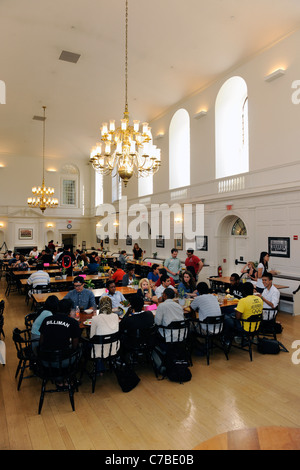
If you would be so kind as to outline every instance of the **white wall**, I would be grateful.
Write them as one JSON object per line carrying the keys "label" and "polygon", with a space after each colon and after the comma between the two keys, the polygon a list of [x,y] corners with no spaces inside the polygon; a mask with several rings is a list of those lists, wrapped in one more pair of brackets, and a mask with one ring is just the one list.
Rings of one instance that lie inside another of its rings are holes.
{"label": "white wall", "polygon": [[[205,234],[209,238],[208,251],[195,253],[206,260],[214,271],[220,263],[227,271],[232,260],[225,263],[219,236],[219,228],[222,221],[229,214],[225,207],[230,203],[233,207],[232,215],[241,217],[245,221],[248,231],[247,243],[243,249],[246,256],[254,261],[258,259],[259,252],[267,249],[267,236],[287,236],[291,238],[291,259],[274,258],[274,266],[287,273],[300,273],[300,241],[293,241],[293,235],[299,235],[299,200],[300,161],[299,157],[300,139],[299,127],[300,117],[300,105],[292,104],[292,83],[300,78],[300,57],[299,52],[300,30],[272,47],[253,57],[209,86],[173,106],[163,115],[151,122],[153,137],[159,132],[165,132],[164,138],[154,141],[162,150],[162,164],[160,170],[154,177],[154,192],[149,203],[205,203]],[[52,222],[55,241],[59,240],[60,233],[67,230],[67,221],[71,220],[79,241],[85,240],[88,246],[96,246],[95,226],[98,220],[94,204],[94,170],[87,165],[88,161],[76,162],[80,172],[80,202],[78,208],[69,210],[62,209],[46,210],[44,217],[35,209],[38,219],[26,211],[20,219],[20,211],[24,209],[32,186],[38,184],[41,178],[41,159],[8,156],[1,158],[6,167],[0,171],[1,184],[0,219],[4,226],[1,230],[10,247],[15,246],[19,226],[26,222],[26,226],[31,223],[37,232],[34,241],[44,243],[46,222]],[[231,190],[229,185],[225,192],[220,193],[215,178],[215,102],[219,89],[227,79],[236,75],[241,77],[247,82],[249,97],[249,119],[250,171],[243,176],[243,189]],[[191,185],[186,190],[185,196],[174,201],[169,186],[169,126],[174,113],[181,108],[188,110],[191,122]],[[170,239],[166,240],[165,249],[156,248],[154,239],[146,242],[148,255],[158,251],[158,256],[168,257],[173,244],[173,234],[178,230],[172,226]],[[138,200],[138,181],[133,176],[123,193],[128,199],[128,206]],[[286,67],[286,75],[270,83],[265,82],[264,77],[278,67]],[[46,173],[46,184],[54,187],[59,198],[60,183],[58,173]],[[104,202],[111,203],[111,177],[104,177]],[[46,159],[46,163],[59,169],[67,162],[63,160],[53,161]],[[194,116],[199,110],[207,108],[207,115],[197,121]],[[232,239],[225,254],[232,258]],[[83,215],[82,198],[83,185],[85,189],[85,209]],[[178,253],[183,261],[187,244],[184,239],[184,250]],[[120,240],[118,248],[127,248],[125,242]],[[116,251],[112,240],[109,249]]]}

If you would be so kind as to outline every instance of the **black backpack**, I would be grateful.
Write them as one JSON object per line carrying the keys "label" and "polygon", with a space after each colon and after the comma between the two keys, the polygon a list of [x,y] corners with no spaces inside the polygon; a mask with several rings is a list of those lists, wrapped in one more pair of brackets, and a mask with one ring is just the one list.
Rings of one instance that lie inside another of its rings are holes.
{"label": "black backpack", "polygon": [[166,375],[170,381],[182,383],[187,382],[191,380],[192,376],[191,372],[188,366],[188,362],[184,359],[175,359],[177,358],[173,359],[167,360],[166,369]]}
{"label": "black backpack", "polygon": [[283,351],[288,352],[288,351],[284,346],[283,344],[278,341],[274,339],[263,337],[264,338],[259,338],[258,342],[257,347],[258,352],[262,354],[279,354],[280,351]]}
{"label": "black backpack", "polygon": [[179,355],[173,352],[167,352],[163,350],[157,345],[152,352],[152,361],[155,371],[157,377],[161,375],[161,380],[167,377],[170,381],[182,383],[185,382],[190,381],[192,376],[188,366],[189,364],[186,359],[182,359],[180,353]]}

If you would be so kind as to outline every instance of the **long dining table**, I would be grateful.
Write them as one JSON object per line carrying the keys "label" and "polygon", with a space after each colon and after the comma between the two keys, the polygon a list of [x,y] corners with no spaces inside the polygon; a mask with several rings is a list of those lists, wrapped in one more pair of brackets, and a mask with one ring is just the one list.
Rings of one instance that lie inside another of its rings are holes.
{"label": "long dining table", "polygon": [[[78,276],[83,276],[85,281],[91,280],[92,281],[105,281],[109,278],[109,274],[104,274],[100,276],[98,275],[90,274],[85,275],[77,274],[78,275],[68,276],[64,279],[60,277],[50,277],[50,285],[60,284],[67,283],[73,283],[74,279]],[[27,279],[20,279],[20,282],[23,287],[28,286],[27,281]]]}
{"label": "long dining table", "polygon": [[[221,285],[230,286],[230,276],[224,276],[220,277],[209,277],[208,280],[212,283],[218,284]],[[284,289],[289,287],[289,286],[277,284],[272,284],[278,289]],[[255,283],[254,284],[255,286]]]}
{"label": "long dining table", "polygon": [[[66,296],[69,291],[63,291],[59,292],[53,292],[36,294],[32,294],[32,297],[34,305],[38,305],[40,306],[44,304],[47,299],[50,295],[55,295],[60,300],[61,300]],[[131,295],[136,294],[137,290],[131,287],[127,286],[123,287],[116,287],[116,290],[122,293],[125,297]],[[103,293],[107,292],[107,288],[101,288],[97,289],[92,289],[92,291],[96,299],[100,298]]]}

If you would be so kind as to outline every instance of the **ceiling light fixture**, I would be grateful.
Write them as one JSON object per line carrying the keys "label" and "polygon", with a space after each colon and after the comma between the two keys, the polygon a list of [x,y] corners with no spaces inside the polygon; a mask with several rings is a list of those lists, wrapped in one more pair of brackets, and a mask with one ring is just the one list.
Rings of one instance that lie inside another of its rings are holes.
{"label": "ceiling light fixture", "polygon": [[29,197],[27,201],[29,207],[38,208],[43,212],[48,208],[54,208],[58,206],[58,199],[52,197],[54,193],[54,188],[49,188],[51,187],[46,188],[44,181],[44,168],[45,146],[45,123],[46,119],[45,112],[46,108],[47,107],[43,106],[44,114],[43,118],[39,119],[43,121],[43,174],[42,185],[38,187],[33,187],[32,189],[33,197]]}
{"label": "ceiling light fixture", "polygon": [[[129,118],[127,92],[128,84],[128,0],[126,0],[125,17],[125,107],[124,116],[121,122],[121,127],[115,128],[115,121],[111,120],[109,124],[103,123],[101,130],[101,142],[96,145],[92,150],[90,156],[90,162],[95,170],[103,175],[110,175],[115,167],[126,188],[129,179],[134,175],[138,177],[146,177],[157,172],[161,164],[161,159],[160,150],[154,145],[150,127],[146,122],[142,124],[142,128],[140,131],[140,121],[136,120],[133,121],[133,126],[129,124]],[[102,151],[102,142],[105,145]]]}

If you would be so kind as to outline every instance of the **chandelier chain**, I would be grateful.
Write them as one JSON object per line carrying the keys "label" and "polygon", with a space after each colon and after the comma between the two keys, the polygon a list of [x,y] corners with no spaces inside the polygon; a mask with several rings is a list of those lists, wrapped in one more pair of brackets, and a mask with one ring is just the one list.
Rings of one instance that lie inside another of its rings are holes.
{"label": "chandelier chain", "polygon": [[128,112],[128,0],[126,0],[126,5],[125,24],[125,111]]}
{"label": "chandelier chain", "polygon": [[147,122],[143,122],[140,129],[140,121],[134,120],[132,126],[129,121],[128,102],[128,0],[125,0],[125,109],[123,118],[119,127],[116,127],[115,120],[110,120],[109,124],[104,122],[101,129],[101,142],[98,142],[96,146],[92,148],[90,156],[90,161],[94,169],[102,175],[111,175],[115,167],[119,176],[123,181],[126,188],[128,180],[134,175],[138,177],[144,177],[155,174],[160,169],[161,161],[160,150],[153,143],[151,128]]}
{"label": "chandelier chain", "polygon": [[44,166],[45,150],[45,124],[46,118],[45,114],[46,106],[43,106],[44,115],[43,124],[43,183],[44,181]]}

